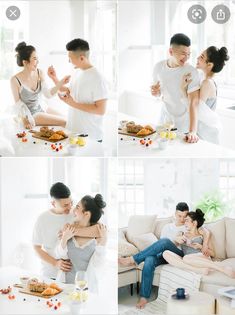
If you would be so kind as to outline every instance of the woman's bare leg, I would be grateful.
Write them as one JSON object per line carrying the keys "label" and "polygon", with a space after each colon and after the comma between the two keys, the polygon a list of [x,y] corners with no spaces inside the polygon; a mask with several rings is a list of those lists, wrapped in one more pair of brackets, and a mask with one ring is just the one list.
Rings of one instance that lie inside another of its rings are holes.
{"label": "woman's bare leg", "polygon": [[42,113],[37,113],[34,117],[34,118],[36,125],[43,126],[58,126],[65,127],[66,123],[66,121],[62,116],[52,115],[54,114]]}
{"label": "woman's bare leg", "polygon": [[164,258],[169,264],[182,269],[186,269],[197,273],[203,274],[207,274],[209,273],[209,269],[207,268],[200,268],[194,267],[184,262],[182,257],[181,257],[174,253],[167,250],[163,252],[163,256]]}
{"label": "woman's bare leg", "polygon": [[230,267],[223,266],[220,262],[215,262],[213,261],[209,258],[203,255],[191,254],[192,255],[187,255],[183,257],[184,262],[191,265],[191,266],[203,268],[207,268],[211,269],[216,270],[223,273],[232,278],[235,278],[235,270],[234,270]]}

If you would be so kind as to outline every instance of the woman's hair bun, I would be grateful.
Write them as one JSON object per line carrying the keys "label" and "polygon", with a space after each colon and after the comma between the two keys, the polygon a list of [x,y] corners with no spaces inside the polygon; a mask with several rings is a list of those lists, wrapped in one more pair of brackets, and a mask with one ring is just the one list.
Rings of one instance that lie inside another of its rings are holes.
{"label": "woman's hair bun", "polygon": [[18,52],[23,49],[27,46],[25,42],[20,42],[15,49],[16,52]]}
{"label": "woman's hair bun", "polygon": [[228,51],[226,47],[222,47],[219,49],[219,53],[221,57],[224,61],[228,61],[229,60]]}
{"label": "woman's hair bun", "polygon": [[204,215],[205,215],[201,209],[196,209],[196,211],[195,211],[197,215],[202,216],[200,217],[204,217]]}
{"label": "woman's hair bun", "polygon": [[95,198],[94,199],[95,202],[98,207],[101,208],[101,209],[106,207],[106,203],[105,202],[103,199],[102,195],[100,194],[96,194]]}

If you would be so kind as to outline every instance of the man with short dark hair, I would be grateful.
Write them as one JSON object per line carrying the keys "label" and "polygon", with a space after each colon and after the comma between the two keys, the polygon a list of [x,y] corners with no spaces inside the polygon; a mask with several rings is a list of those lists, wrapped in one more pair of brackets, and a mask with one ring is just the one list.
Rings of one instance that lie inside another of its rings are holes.
{"label": "man with short dark hair", "polygon": [[[75,69],[80,69],[80,71],[76,71],[72,77],[69,89],[67,89],[65,95],[59,95],[60,99],[70,106],[67,125],[66,126],[68,129],[81,134],[87,134],[92,138],[98,141],[102,141],[103,137],[102,125],[103,119],[103,115],[105,114],[108,95],[106,83],[103,77],[95,67],[90,62],[89,57],[90,51],[88,42],[82,39],[77,38],[67,43],[66,48],[68,52],[69,61],[73,64]],[[50,67],[48,70],[48,75],[54,82],[54,83],[59,81],[54,68]]]}
{"label": "man with short dark hair", "polygon": [[[184,225],[189,209],[188,205],[184,202],[181,202],[176,205],[175,215],[175,219],[173,223],[169,223],[164,226],[161,231],[161,238],[157,241],[142,251],[132,256],[124,258],[119,258],[119,263],[124,266],[137,265],[144,262],[142,273],[140,293],[140,299],[136,306],[141,309],[145,307],[147,300],[151,295],[154,272],[156,267],[163,264],[168,264],[163,257],[163,251],[168,250],[182,257],[184,256],[183,252],[179,246],[184,242],[183,238],[183,234],[186,230]],[[200,232],[205,235],[204,244],[203,244],[205,252],[208,248],[209,232],[204,229]]]}
{"label": "man with short dark hair", "polygon": [[[173,122],[175,126],[180,132],[187,133],[185,138],[187,142],[193,143],[198,141],[197,128],[197,115],[199,100],[200,79],[197,70],[192,66],[187,63],[191,53],[190,49],[191,43],[190,39],[185,34],[179,33],[173,36],[170,41],[169,55],[170,55],[168,59],[157,63],[154,68],[153,76],[154,84],[151,88],[152,95],[157,96],[162,95],[164,104],[162,110],[161,119],[162,123]],[[191,73],[190,82],[187,87],[188,103],[183,100],[181,85],[184,75]]]}
{"label": "man with short dark hair", "polygon": [[[50,191],[52,209],[44,212],[38,217],[33,230],[33,236],[32,240],[34,248],[41,261],[42,267],[42,274],[47,277],[55,279],[59,270],[66,272],[70,271],[72,266],[70,262],[62,259],[56,259],[55,248],[58,241],[58,235],[65,225],[74,222],[74,216],[71,212],[72,206],[72,202],[70,189],[64,184],[59,181],[51,186]],[[82,237],[88,237],[92,236],[99,237],[99,234],[96,230],[96,226],[90,227],[76,228],[74,235]]]}

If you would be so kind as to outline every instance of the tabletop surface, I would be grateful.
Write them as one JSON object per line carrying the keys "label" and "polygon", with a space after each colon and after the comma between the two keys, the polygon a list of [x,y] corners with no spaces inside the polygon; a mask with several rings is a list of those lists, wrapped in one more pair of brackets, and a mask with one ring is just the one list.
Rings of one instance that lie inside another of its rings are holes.
{"label": "tabletop surface", "polygon": [[[119,133],[118,150],[118,155],[124,157],[124,156],[141,157],[147,157],[186,158],[235,158],[235,151],[226,148],[206,141],[200,140],[196,143],[186,143],[183,139],[183,135],[178,135],[176,139],[168,141],[166,149],[159,149],[159,143],[160,137],[157,133],[146,137],[147,143],[149,138],[152,140],[152,144],[147,146],[140,143],[140,139],[129,136],[124,136]],[[129,115],[123,114],[119,114],[119,121],[123,120],[134,121],[137,123],[140,123],[140,119],[134,117]],[[145,124],[145,122],[141,122],[141,124]],[[154,126],[155,124],[147,123],[150,124]]]}
{"label": "tabletop surface", "polygon": [[[102,294],[96,294],[89,292],[89,296],[87,302],[81,304],[80,306],[72,306],[73,312],[71,312],[71,304],[68,298],[68,294],[73,291],[73,285],[69,284],[59,284],[63,291],[63,292],[55,296],[52,300],[53,306],[60,301],[62,305],[56,311],[53,307],[49,308],[46,302],[51,299],[38,298],[38,297],[20,293],[18,288],[13,288],[11,294],[16,296],[14,300],[9,300],[8,295],[0,294],[0,314],[19,315],[33,315],[56,314],[65,315],[76,314],[116,314],[117,312],[115,303],[109,299],[108,299]],[[2,289],[20,282],[19,278],[23,276],[33,276],[33,274],[22,270],[16,267],[4,267],[0,269],[0,288]],[[43,279],[47,283],[51,283],[51,279]],[[76,311],[74,314],[74,307]]]}

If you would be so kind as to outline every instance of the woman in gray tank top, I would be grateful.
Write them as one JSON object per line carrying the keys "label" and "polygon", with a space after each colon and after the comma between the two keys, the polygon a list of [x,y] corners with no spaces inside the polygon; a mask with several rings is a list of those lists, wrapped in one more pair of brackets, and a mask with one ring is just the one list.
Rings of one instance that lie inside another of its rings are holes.
{"label": "woman in gray tank top", "polygon": [[[215,74],[220,72],[224,68],[225,62],[229,60],[228,52],[226,47],[218,48],[214,46],[210,46],[204,51],[201,54],[197,59],[196,68],[202,70],[204,77],[200,87],[199,96],[200,102],[206,104],[211,111],[215,111],[217,103],[217,86],[214,80]],[[219,122],[214,123],[215,117],[211,118],[208,109],[203,111],[203,110],[199,108],[199,115],[198,130],[197,132],[200,138],[207,141],[218,144],[219,142]],[[187,90],[188,86],[191,82],[191,74],[186,74],[183,78],[182,87],[185,95]],[[206,119],[201,118],[200,121],[200,115],[204,115]]]}
{"label": "woman in gray tank top", "polygon": [[223,273],[232,278],[235,278],[235,270],[229,267],[222,266],[220,262],[212,261],[211,257],[215,256],[214,249],[213,251],[212,247],[208,249],[209,256],[204,255],[202,252],[203,237],[201,235],[198,230],[203,224],[205,220],[204,218],[204,214],[199,208],[194,212],[189,212],[186,218],[185,224],[187,231],[182,237],[180,241],[181,246],[184,253],[184,257],[179,256],[176,254],[166,250],[163,254],[164,259],[170,264],[176,267],[188,270],[207,275],[211,269]]}
{"label": "woman in gray tank top", "polygon": [[[72,264],[72,269],[68,272],[65,273],[65,283],[74,283],[75,277],[77,271],[86,271],[90,270],[92,260],[98,260],[97,257],[102,257],[102,255],[106,241],[106,228],[102,225],[98,225],[100,237],[96,239],[94,238],[88,238],[90,239],[76,237],[75,232],[76,228],[87,227],[96,224],[100,219],[103,213],[103,208],[105,208],[106,204],[103,200],[103,197],[98,193],[94,198],[88,195],[83,197],[79,203],[76,206],[74,210],[75,220],[74,224],[66,226],[63,232],[61,240],[56,249],[56,257],[64,259],[69,259]],[[94,259],[94,258],[96,254],[96,258]],[[94,270],[91,272],[94,273]]]}
{"label": "woman in gray tank top", "polygon": [[46,85],[42,71],[38,69],[38,58],[36,53],[36,49],[32,46],[22,42],[15,49],[17,53],[16,57],[18,66],[23,68],[23,70],[12,77],[11,82],[12,91],[17,108],[20,109],[20,116],[23,116],[23,123],[25,128],[30,129],[35,125],[46,125],[44,126],[52,125],[65,127],[66,122],[64,118],[54,111],[50,109],[44,110],[42,107],[42,94],[47,98],[54,96],[65,84],[69,82],[70,76],[67,76],[57,83],[56,86],[50,89]]}

